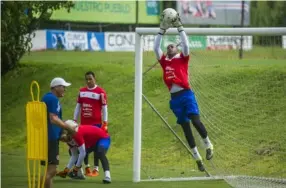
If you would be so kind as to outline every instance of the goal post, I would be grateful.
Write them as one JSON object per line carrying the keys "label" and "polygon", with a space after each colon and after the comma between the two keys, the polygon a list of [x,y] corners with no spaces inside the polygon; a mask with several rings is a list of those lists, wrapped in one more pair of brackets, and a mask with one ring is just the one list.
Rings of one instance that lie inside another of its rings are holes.
{"label": "goal post", "polygon": [[134,102],[135,100],[134,107],[134,145],[133,166],[133,180],[134,182],[138,182],[140,181],[141,159],[141,150],[142,120],[142,93],[143,67],[143,40],[142,35],[141,35],[137,33],[135,35],[135,91]]}
{"label": "goal post", "polygon": [[[145,35],[157,35],[159,28],[136,28],[135,31],[135,82],[134,105],[134,134],[133,157],[133,182],[141,182],[141,155],[142,133],[142,97],[143,93],[142,89],[143,85],[143,42],[144,42],[143,37]],[[183,28],[187,35],[236,35],[240,36],[249,35],[278,36],[286,35],[286,27],[282,27],[270,28],[263,27],[261,28]],[[178,35],[178,32],[176,28],[169,28],[165,34],[166,35]],[[219,179],[221,178],[213,175],[213,179]],[[204,178],[202,178],[192,178],[196,180]]]}

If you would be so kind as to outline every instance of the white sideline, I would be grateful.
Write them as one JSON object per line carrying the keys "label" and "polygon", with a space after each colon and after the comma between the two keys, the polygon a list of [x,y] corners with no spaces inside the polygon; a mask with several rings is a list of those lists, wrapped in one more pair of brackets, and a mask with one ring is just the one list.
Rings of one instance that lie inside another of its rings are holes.
{"label": "white sideline", "polygon": [[255,176],[239,175],[234,175],[232,176],[223,176],[227,178],[223,178],[225,179],[229,178],[227,179],[243,178],[247,179],[248,177],[248,179],[263,180],[268,181],[277,182],[281,183],[286,184],[286,179],[282,178],[277,178],[263,177]]}
{"label": "white sideline", "polygon": [[150,179],[143,179],[140,181],[144,182],[157,181],[190,181],[205,180],[223,180],[223,178],[222,178],[223,176],[212,176],[210,177],[189,177],[173,178],[166,178]]}
{"label": "white sideline", "polygon": [[231,176],[220,176],[202,177],[190,177],[172,178],[167,178],[149,179],[142,179],[141,182],[161,181],[188,181],[205,180],[217,180],[234,179],[241,178],[257,180],[262,180],[275,182],[279,183],[286,184],[286,179],[273,178],[261,177],[255,176],[237,175],[233,175]]}

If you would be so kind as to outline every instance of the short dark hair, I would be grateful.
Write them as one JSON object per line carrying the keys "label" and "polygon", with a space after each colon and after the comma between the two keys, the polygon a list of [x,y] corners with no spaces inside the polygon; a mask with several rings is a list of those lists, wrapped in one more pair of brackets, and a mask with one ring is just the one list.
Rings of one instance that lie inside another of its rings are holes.
{"label": "short dark hair", "polygon": [[86,75],[84,76],[91,75],[95,78],[95,76],[94,72],[90,71],[89,71],[84,74]]}

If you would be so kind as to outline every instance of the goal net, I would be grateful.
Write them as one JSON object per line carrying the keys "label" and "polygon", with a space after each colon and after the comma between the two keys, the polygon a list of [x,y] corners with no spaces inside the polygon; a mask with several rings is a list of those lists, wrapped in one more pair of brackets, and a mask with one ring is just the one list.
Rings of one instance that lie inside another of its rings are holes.
{"label": "goal net", "polygon": [[[210,28],[206,29],[198,28],[186,28],[185,30],[189,38],[190,51],[189,76],[191,86],[196,96],[200,110],[201,119],[206,127],[210,138],[214,145],[214,158],[210,161],[205,160],[205,151],[200,136],[192,125],[193,132],[200,153],[204,159],[206,172],[198,171],[195,161],[192,157],[180,126],[176,124],[176,120],[169,107],[170,95],[162,79],[162,71],[160,66],[157,62],[153,50],[153,42],[159,28],[136,28],[135,59],[135,87],[134,132],[133,182],[143,181],[202,180],[222,179],[234,187],[286,187],[286,138],[285,134],[286,110],[286,50],[283,46],[282,36],[286,34],[286,28]],[[180,44],[180,39],[176,29],[172,28],[164,35],[161,47],[164,52],[168,43]],[[243,50],[239,58],[241,46]]]}

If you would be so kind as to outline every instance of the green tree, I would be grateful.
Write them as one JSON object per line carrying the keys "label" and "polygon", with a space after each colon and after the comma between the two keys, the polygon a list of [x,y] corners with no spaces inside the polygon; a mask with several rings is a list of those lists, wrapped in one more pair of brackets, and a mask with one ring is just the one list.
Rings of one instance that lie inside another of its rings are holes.
{"label": "green tree", "polygon": [[255,27],[280,27],[285,26],[286,12],[286,1],[252,1],[251,4],[251,25]]}
{"label": "green tree", "polygon": [[[251,4],[251,26],[254,27],[285,27],[286,25],[286,1],[252,1]],[[254,42],[255,44],[268,45],[273,45],[273,43],[277,45],[281,45],[281,37],[275,37],[275,38],[270,36],[266,37],[267,36],[255,36],[254,38]]]}
{"label": "green tree", "polygon": [[70,11],[70,8],[74,6],[73,2],[69,1],[6,1],[2,1],[1,4],[1,68],[1,75],[5,74],[10,70],[16,67],[19,61],[24,54],[30,50],[32,46],[31,41],[32,37],[34,37],[33,33],[43,21],[49,20],[51,16],[53,11],[59,9],[64,8]]}

